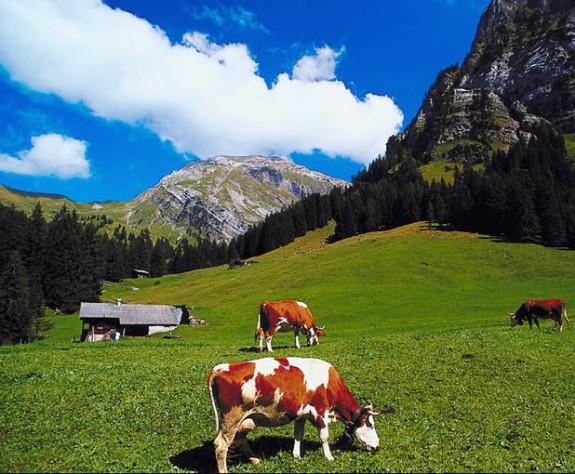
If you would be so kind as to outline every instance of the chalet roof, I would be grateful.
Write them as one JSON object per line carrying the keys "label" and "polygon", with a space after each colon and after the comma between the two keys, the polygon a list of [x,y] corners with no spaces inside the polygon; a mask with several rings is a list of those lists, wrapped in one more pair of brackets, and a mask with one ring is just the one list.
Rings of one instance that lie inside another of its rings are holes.
{"label": "chalet roof", "polygon": [[88,303],[82,302],[80,309],[80,319],[84,320],[105,319],[118,319],[120,325],[151,325],[178,326],[181,317],[180,310],[174,306],[164,305],[119,304],[105,303]]}

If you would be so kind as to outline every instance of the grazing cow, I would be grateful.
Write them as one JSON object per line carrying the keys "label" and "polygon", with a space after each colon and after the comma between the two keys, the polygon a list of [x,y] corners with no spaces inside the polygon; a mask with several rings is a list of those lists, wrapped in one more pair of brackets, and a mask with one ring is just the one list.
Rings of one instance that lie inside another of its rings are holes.
{"label": "grazing cow", "polygon": [[333,461],[328,442],[328,424],[336,419],[346,424],[341,440],[351,444],[354,436],[371,452],[379,447],[379,439],[375,430],[373,416],[376,415],[371,406],[360,407],[344,384],[337,370],[324,360],[290,357],[286,358],[266,358],[245,362],[219,364],[211,370],[208,380],[210,396],[216,419],[217,436],[214,443],[218,472],[227,472],[226,460],[228,449],[232,444],[254,464],[260,463],[246,440],[247,433],[259,425],[270,427],[295,422],[293,455],[296,459],[301,457],[300,449],[306,420],[310,420],[317,428],[325,457]]}
{"label": "grazing cow", "polygon": [[522,325],[525,319],[529,324],[531,329],[533,320],[540,330],[538,318],[545,319],[553,319],[555,322],[554,328],[558,326],[561,333],[563,329],[562,316],[569,325],[570,322],[566,310],[566,306],[563,299],[549,299],[545,300],[530,300],[523,302],[519,309],[514,313],[508,313],[511,317],[511,326]]}
{"label": "grazing cow", "polygon": [[326,336],[323,330],[325,326],[317,327],[314,319],[308,306],[302,302],[290,300],[285,300],[276,302],[262,302],[259,307],[258,319],[255,336],[256,341],[259,336],[259,352],[262,352],[264,335],[266,339],[266,347],[269,352],[273,352],[271,344],[273,337],[276,332],[285,332],[293,330],[295,339],[295,344],[296,348],[300,348],[299,337],[300,332],[306,336],[308,346],[315,345],[319,345],[319,336]]}

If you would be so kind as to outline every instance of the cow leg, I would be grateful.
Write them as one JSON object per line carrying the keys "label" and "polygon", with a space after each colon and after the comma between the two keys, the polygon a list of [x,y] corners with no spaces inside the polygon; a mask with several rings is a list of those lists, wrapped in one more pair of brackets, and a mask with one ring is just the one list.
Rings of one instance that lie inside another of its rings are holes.
{"label": "cow leg", "polygon": [[557,318],[555,318],[555,324],[554,328],[560,327],[559,328],[560,332],[564,331],[563,330],[563,326],[561,317]]}
{"label": "cow leg", "polygon": [[325,456],[329,461],[335,460],[331,453],[329,445],[329,436],[328,423],[322,418],[320,418],[317,424],[320,440],[322,444],[322,448]]}
{"label": "cow leg", "polygon": [[301,442],[303,438],[304,432],[305,419],[299,419],[295,421],[294,428],[294,438],[293,457],[297,459],[301,458]]}
{"label": "cow leg", "polygon": [[534,321],[538,329],[540,330],[540,325],[538,321],[538,318],[533,318]]}
{"label": "cow leg", "polygon": [[226,460],[229,446],[231,445],[234,439],[236,430],[235,429],[231,432],[223,429],[221,429],[214,441],[215,453],[216,461],[217,465],[218,473],[227,473],[227,464]]}
{"label": "cow leg", "polygon": [[551,311],[548,315],[549,319],[550,317],[554,322],[554,329],[559,328],[560,332],[562,332],[563,328],[562,322],[562,318],[560,312],[559,314],[552,312]]}
{"label": "cow leg", "polygon": [[263,343],[264,333],[262,329],[258,329],[257,336],[259,338],[259,342],[258,351],[259,352],[261,353],[263,349]]}
{"label": "cow leg", "polygon": [[261,461],[253,451],[246,437],[249,432],[253,430],[256,426],[255,422],[251,419],[248,418],[243,421],[240,426],[237,433],[235,442],[243,455],[248,459],[250,463],[256,465]]}
{"label": "cow leg", "polygon": [[257,464],[259,460],[253,452],[246,439],[247,434],[256,426],[254,421],[250,419],[242,419],[231,413],[226,417],[221,420],[221,425],[220,430],[214,442],[215,451],[218,473],[227,473],[227,455],[230,447],[239,448],[240,452],[246,455],[253,464]]}
{"label": "cow leg", "polygon": [[299,328],[294,326],[294,332],[295,344],[296,348],[300,349],[299,334]]}
{"label": "cow leg", "polygon": [[273,337],[273,335],[269,335],[271,336],[266,336],[266,347],[269,352],[273,352],[272,346],[271,344]]}

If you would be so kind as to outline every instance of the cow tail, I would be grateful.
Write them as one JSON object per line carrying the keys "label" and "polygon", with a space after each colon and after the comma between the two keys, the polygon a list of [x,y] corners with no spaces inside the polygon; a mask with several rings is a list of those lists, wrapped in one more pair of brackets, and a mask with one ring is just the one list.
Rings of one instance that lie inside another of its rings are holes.
{"label": "cow tail", "polygon": [[257,324],[254,338],[254,342],[257,343],[260,331],[262,328],[261,324],[262,314],[265,310],[265,304],[261,304],[258,313]]}
{"label": "cow tail", "polygon": [[211,403],[214,411],[215,416],[216,428],[216,433],[219,433],[220,429],[220,419],[217,404],[216,404],[214,391],[218,392],[217,391],[217,385],[214,383],[216,375],[213,371],[209,374],[208,385],[209,390]]}
{"label": "cow tail", "polygon": [[564,302],[563,304],[563,315],[568,325],[569,323],[570,325],[570,321],[567,314],[566,308],[566,304]]}

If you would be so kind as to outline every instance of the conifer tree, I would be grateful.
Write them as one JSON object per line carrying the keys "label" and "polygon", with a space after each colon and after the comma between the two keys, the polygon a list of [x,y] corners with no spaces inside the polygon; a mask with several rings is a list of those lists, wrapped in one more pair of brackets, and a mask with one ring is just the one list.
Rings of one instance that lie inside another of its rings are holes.
{"label": "conifer tree", "polygon": [[7,344],[21,342],[28,342],[32,335],[33,310],[30,306],[28,279],[25,267],[19,252],[15,250],[9,253],[0,271],[0,344]]}
{"label": "conifer tree", "polygon": [[75,311],[80,306],[80,266],[82,250],[80,226],[76,212],[69,212],[66,206],[63,206],[60,211],[56,214],[50,224],[48,232],[48,250],[50,257],[47,263],[47,270],[44,282],[44,292],[47,306],[68,313]]}
{"label": "conifer tree", "polygon": [[36,335],[42,331],[47,329],[50,325],[45,318],[45,310],[43,284],[45,278],[45,274],[47,254],[47,224],[43,216],[43,212],[39,201],[35,206],[28,223],[28,230],[26,239],[27,243],[27,254],[25,260],[29,278],[29,290],[30,306],[33,318],[32,331]]}

